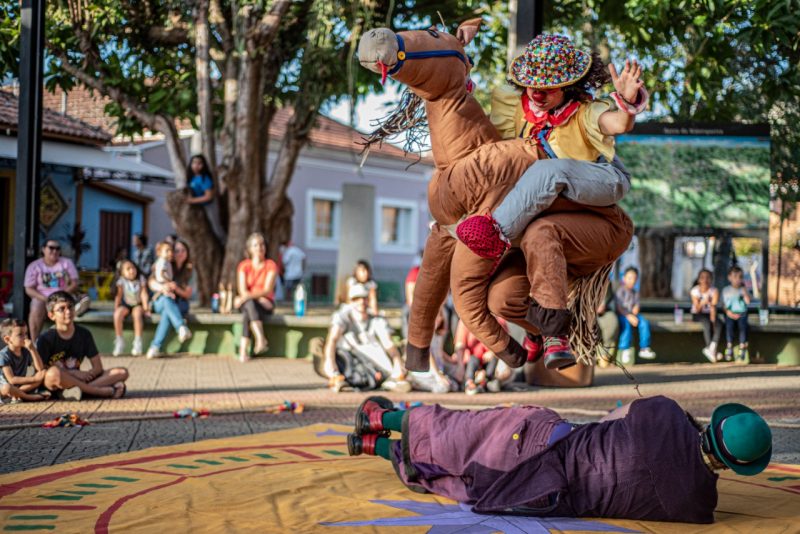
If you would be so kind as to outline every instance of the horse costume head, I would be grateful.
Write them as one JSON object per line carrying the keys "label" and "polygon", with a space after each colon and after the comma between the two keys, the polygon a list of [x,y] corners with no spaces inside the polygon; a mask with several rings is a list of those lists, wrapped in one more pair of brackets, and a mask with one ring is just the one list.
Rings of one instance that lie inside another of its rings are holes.
{"label": "horse costume head", "polygon": [[499,141],[500,136],[480,106],[471,94],[472,84],[469,78],[472,64],[461,43],[455,36],[435,29],[394,32],[387,28],[378,28],[366,32],[359,42],[358,54],[361,65],[385,78],[389,76],[406,85],[417,95],[425,101],[434,159],[438,168],[443,169],[458,160],[466,157],[482,145]]}

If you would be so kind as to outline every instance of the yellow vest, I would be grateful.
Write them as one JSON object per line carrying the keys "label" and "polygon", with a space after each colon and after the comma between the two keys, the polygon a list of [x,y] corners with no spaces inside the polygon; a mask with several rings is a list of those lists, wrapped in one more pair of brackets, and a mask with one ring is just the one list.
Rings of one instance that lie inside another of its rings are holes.
{"label": "yellow vest", "polygon": [[[615,156],[614,137],[604,135],[599,128],[599,116],[606,111],[615,109],[612,100],[597,100],[582,103],[577,111],[566,123],[554,128],[549,137],[548,143],[558,158],[586,161],[596,161],[601,154],[609,163]],[[492,103],[490,119],[504,139],[520,137],[529,137],[532,125],[525,120],[519,91],[506,85],[495,89],[492,93]]]}

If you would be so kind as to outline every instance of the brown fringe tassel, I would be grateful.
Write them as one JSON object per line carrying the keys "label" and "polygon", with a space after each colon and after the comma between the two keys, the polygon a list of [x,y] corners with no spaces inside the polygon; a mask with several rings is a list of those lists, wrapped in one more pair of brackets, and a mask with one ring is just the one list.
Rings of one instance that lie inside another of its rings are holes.
{"label": "brown fringe tassel", "polygon": [[568,309],[572,315],[572,321],[570,329],[570,345],[579,362],[586,365],[593,365],[595,361],[596,348],[599,343],[599,329],[597,325],[597,309],[605,297],[610,280],[608,276],[614,264],[610,264],[589,275],[578,278],[571,283],[568,296]]}

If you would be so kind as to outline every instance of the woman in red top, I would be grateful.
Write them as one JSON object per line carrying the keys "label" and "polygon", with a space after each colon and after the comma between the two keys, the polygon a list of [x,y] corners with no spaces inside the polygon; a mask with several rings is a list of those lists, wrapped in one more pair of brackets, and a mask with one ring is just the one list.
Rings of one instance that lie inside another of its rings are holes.
{"label": "woman in red top", "polygon": [[264,334],[263,321],[274,312],[274,290],[278,272],[277,264],[272,260],[266,258],[266,242],[264,236],[260,233],[253,233],[247,238],[246,248],[249,259],[245,259],[238,265],[237,272],[239,307],[243,314],[243,330],[239,353],[240,359],[243,363],[249,359],[249,346],[251,330],[255,338],[254,352],[258,354],[266,351],[268,347],[267,339]]}

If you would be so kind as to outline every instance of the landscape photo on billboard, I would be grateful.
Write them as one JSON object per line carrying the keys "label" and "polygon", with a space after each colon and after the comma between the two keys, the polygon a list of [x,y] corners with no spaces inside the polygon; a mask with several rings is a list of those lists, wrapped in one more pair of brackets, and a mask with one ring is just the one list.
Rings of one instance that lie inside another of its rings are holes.
{"label": "landscape photo on billboard", "polygon": [[631,189],[621,204],[639,228],[679,227],[686,228],[731,228],[765,229],[769,227],[770,175],[770,147],[769,128],[765,125],[706,125],[702,126],[658,123],[638,124],[632,133],[617,137],[616,151],[633,179]]}

